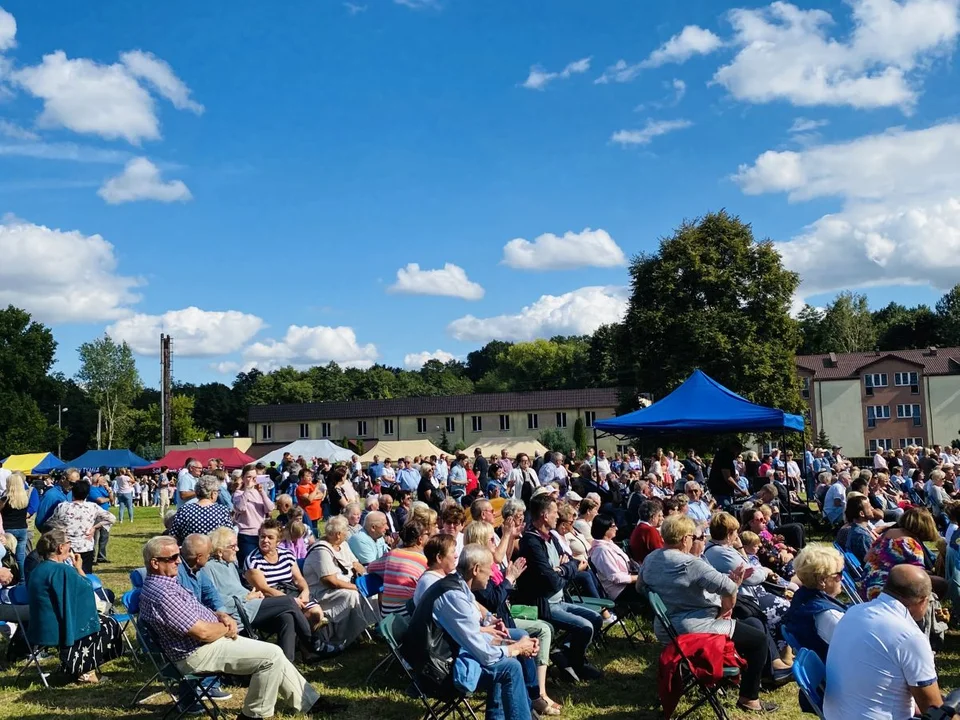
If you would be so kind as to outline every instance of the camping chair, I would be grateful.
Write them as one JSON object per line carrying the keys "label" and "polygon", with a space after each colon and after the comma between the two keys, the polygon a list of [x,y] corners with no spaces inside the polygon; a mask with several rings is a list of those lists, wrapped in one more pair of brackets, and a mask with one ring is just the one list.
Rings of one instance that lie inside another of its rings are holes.
{"label": "camping chair", "polygon": [[823,708],[826,673],[824,663],[817,654],[806,648],[799,648],[792,668],[794,677],[801,691],[820,719],[824,720]]}
{"label": "camping chair", "polygon": [[415,672],[400,652],[400,645],[407,628],[408,618],[398,613],[385,616],[378,624],[379,631],[386,641],[393,658],[401,667],[410,682],[411,693],[421,701],[425,708],[424,720],[443,720],[455,713],[463,719],[468,715],[473,720],[478,720],[476,713],[467,696],[451,688],[450,692],[442,697],[430,697],[417,681]]}
{"label": "camping chair", "polygon": [[238,616],[240,620],[240,629],[243,634],[250,639],[255,640],[261,640],[259,634],[252,625],[252,622],[243,605],[243,599],[238,596],[233,596]]}
{"label": "camping chair", "polygon": [[[648,590],[648,599],[656,617],[669,637],[671,643],[677,651],[681,658],[680,668],[684,697],[692,690],[696,690],[699,696],[695,702],[676,719],[681,720],[708,703],[719,720],[729,720],[726,712],[720,701],[720,696],[723,690],[721,686],[709,686],[697,675],[691,662],[678,641],[679,635],[669,618],[666,608],[657,592]],[[740,669],[735,667],[724,667],[723,672],[724,681],[732,681],[740,676]]]}
{"label": "camping chair", "polygon": [[[635,644],[634,635],[640,634],[643,640],[643,630],[640,625],[641,607],[636,603],[618,602],[613,598],[615,604],[612,612],[616,615],[617,621],[604,626],[601,631],[601,635],[606,635],[613,627],[618,626],[622,629],[625,636],[631,645]],[[593,574],[599,591],[602,597],[607,598],[597,570],[592,561],[588,560],[589,571]],[[626,622],[627,618],[631,620],[634,626],[631,631]]]}
{"label": "camping chair", "polygon": [[135,618],[139,605],[139,594],[134,588],[124,593],[121,601],[125,610],[124,614],[115,612],[111,609],[110,615],[121,625],[121,635],[125,644],[129,650],[135,665],[140,666],[140,659],[136,647],[131,640],[127,632]]}
{"label": "camping chair", "polygon": [[[368,573],[363,575],[358,575],[355,579],[355,584],[359,592],[361,598],[367,605],[369,610],[379,616],[379,601],[377,608],[374,608],[369,598],[379,595],[383,589],[383,577],[375,573]],[[363,631],[368,640],[373,640],[368,628]]]}
{"label": "camping chair", "polygon": [[[575,580],[568,583],[563,592],[564,602],[583,606],[601,614],[604,609],[614,613],[615,603],[607,598],[598,598],[582,595],[580,587]],[[554,626],[554,633],[553,646],[559,648],[566,643],[566,634]],[[604,646],[606,638],[602,628],[600,633],[594,635],[594,645],[600,647]]]}
{"label": "camping chair", "polygon": [[[193,674],[181,672],[174,663],[170,661],[163,651],[152,630],[139,620],[135,625],[143,654],[150,659],[156,671],[155,675],[140,689],[134,699],[133,706],[142,691],[156,680],[160,681],[174,703],[162,714],[162,720],[166,720],[175,712],[173,720],[181,720],[195,704],[199,705],[211,720],[219,720],[221,712],[209,693],[204,680],[211,677],[218,677],[217,673],[205,674]],[[190,686],[194,693],[194,699],[179,698],[180,689]]]}
{"label": "camping chair", "polygon": [[841,581],[842,588],[850,600],[852,604],[861,604],[864,602],[858,591],[855,580],[845,568],[842,572]]}
{"label": "camping chair", "polygon": [[861,580],[863,576],[863,567],[861,563],[854,554],[848,551],[844,551],[843,554],[846,569],[854,580]]}
{"label": "camping chair", "polygon": [[[27,649],[27,656],[15,679],[19,680],[31,667],[35,667],[42,683],[45,688],[50,688],[47,679],[50,673],[44,671],[40,663],[40,655],[42,648],[32,645],[25,625],[22,620],[17,606],[29,605],[29,597],[26,584],[22,583],[11,588],[8,596],[16,617],[17,631],[20,635]],[[11,634],[11,643],[14,638]]]}

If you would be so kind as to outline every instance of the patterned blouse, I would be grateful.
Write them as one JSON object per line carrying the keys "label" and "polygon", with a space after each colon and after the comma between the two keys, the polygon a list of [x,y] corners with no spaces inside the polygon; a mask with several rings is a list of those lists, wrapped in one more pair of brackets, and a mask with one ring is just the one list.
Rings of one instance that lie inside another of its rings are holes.
{"label": "patterned blouse", "polygon": [[896,565],[905,564],[926,568],[926,554],[922,543],[912,537],[904,536],[892,538],[881,536],[871,547],[866,556],[864,564],[864,573],[862,581],[862,589],[865,594],[865,600],[872,600],[881,593],[890,570]]}
{"label": "patterned blouse", "polygon": [[187,536],[194,533],[207,534],[220,527],[233,527],[234,523],[232,514],[229,509],[222,505],[215,503],[208,505],[202,505],[198,502],[183,504],[178,508],[171,525],[169,533],[177,539],[178,543],[182,544]]}
{"label": "patterned blouse", "polygon": [[49,522],[50,524],[63,530],[71,544],[73,552],[80,553],[88,552],[94,550],[94,542],[92,534],[88,535],[96,524],[110,526],[117,520],[112,514],[99,507],[96,503],[67,501],[59,504],[56,508]]}

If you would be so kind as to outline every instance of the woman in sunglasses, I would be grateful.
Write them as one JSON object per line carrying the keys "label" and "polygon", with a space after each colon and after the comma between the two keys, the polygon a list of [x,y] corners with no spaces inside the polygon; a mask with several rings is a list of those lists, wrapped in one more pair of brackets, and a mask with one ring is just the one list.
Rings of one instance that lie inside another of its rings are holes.
{"label": "woman in sunglasses", "polygon": [[782,620],[782,626],[795,637],[800,646],[814,651],[825,662],[829,645],[836,627],[846,610],[847,606],[836,599],[841,591],[841,580],[845,560],[835,548],[824,545],[808,545],[798,555],[795,562],[795,570],[801,586],[794,595],[790,607]]}

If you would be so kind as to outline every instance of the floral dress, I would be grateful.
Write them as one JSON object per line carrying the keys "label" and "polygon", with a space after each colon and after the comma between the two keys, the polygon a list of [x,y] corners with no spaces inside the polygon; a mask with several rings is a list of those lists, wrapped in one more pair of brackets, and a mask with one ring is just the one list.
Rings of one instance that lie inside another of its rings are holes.
{"label": "floral dress", "polygon": [[771,569],[784,579],[788,580],[794,576],[794,566],[792,560],[784,564],[780,559],[780,551],[789,549],[785,544],[782,536],[775,536],[765,529],[760,535],[761,544],[757,554],[760,561],[763,566]]}
{"label": "floral dress", "polygon": [[865,596],[865,600],[872,600],[882,592],[890,570],[896,565],[907,564],[928,569],[928,560],[926,550],[919,541],[909,536],[893,537],[881,536],[871,547],[865,558],[863,578],[861,582],[861,589]]}

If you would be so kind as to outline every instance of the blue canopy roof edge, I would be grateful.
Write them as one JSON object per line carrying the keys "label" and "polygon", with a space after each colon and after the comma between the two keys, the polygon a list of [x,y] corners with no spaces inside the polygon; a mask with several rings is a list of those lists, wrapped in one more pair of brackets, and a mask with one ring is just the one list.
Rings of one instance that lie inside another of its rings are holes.
{"label": "blue canopy roof edge", "polygon": [[755,404],[721,385],[697,368],[688,379],[667,396],[648,407],[618,417],[594,421],[594,428],[607,434],[639,436],[654,434],[699,432],[704,433],[792,431],[802,432],[806,425],[802,416]]}
{"label": "blue canopy roof edge", "polygon": [[33,468],[32,474],[46,474],[52,471],[64,469],[68,466],[52,453],[48,453],[44,459],[39,464]]}
{"label": "blue canopy roof edge", "polygon": [[103,467],[114,468],[128,468],[141,467],[149,464],[149,462],[128,449],[113,449],[109,450],[89,450],[80,456],[69,462],[67,465],[83,469],[90,469]]}

